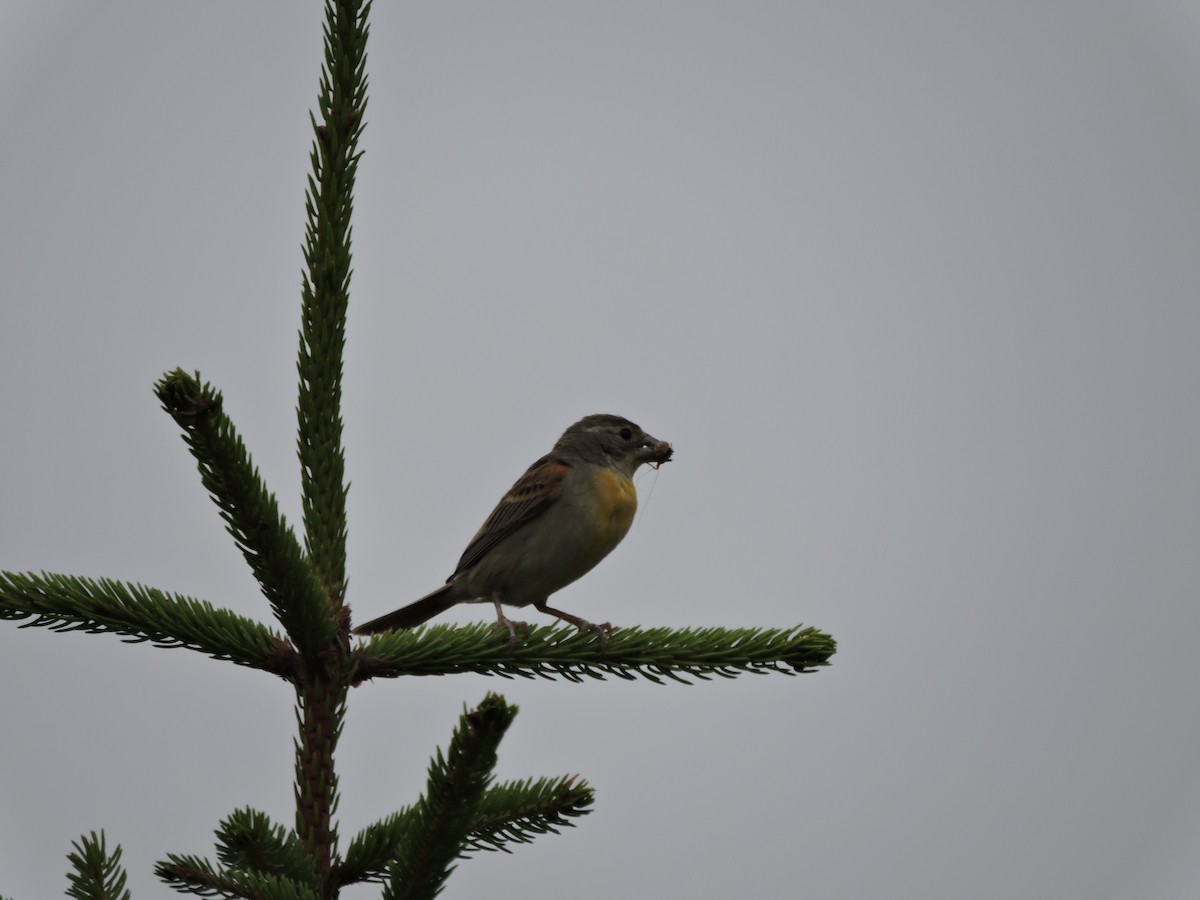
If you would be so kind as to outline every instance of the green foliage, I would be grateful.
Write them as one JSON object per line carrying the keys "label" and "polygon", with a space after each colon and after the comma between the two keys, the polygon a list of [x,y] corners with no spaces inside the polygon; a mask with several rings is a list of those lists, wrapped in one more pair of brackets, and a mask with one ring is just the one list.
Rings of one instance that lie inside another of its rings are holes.
{"label": "green foliage", "polygon": [[[584,780],[569,777],[530,779],[490,786],[480,798],[459,855],[463,857],[480,850],[511,852],[509,845],[530,843],[536,835],[559,832],[561,828],[574,826],[573,819],[588,813],[594,800],[594,793]],[[365,828],[352,839],[339,870],[339,883],[348,884],[363,881],[381,881],[395,852],[413,830],[418,808],[408,807]]]}
{"label": "green foliage", "polygon": [[209,897],[250,898],[265,900],[316,900],[321,896],[312,858],[304,850],[295,834],[274,823],[262,812],[247,808],[235,812],[222,821],[216,832],[219,867],[206,860],[188,855],[170,855],[156,866],[156,874],[176,891]]}
{"label": "green foliage", "polygon": [[298,541],[279,511],[275,497],[265,487],[230,419],[223,412],[221,394],[195,376],[178,369],[163,376],[154,389],[165,409],[183,430],[185,440],[197,462],[201,477],[279,621],[302,653],[317,654],[334,637],[335,627],[325,603],[322,588]]}
{"label": "green foliage", "polygon": [[602,680],[609,675],[628,680],[640,677],[662,685],[665,679],[687,684],[690,679],[732,678],[742,673],[758,674],[773,671],[791,675],[826,665],[837,647],[833,638],[813,628],[765,629],[721,629],[613,628],[603,650],[594,634],[556,626],[534,627],[513,645],[491,624],[465,626],[435,625],[412,631],[394,631],[373,636],[362,643],[356,681],[373,678],[470,672],[509,678],[562,678],[576,683],[586,678]]}
{"label": "green foliage", "polygon": [[571,776],[556,779],[544,778],[504,783],[487,790],[479,804],[464,853],[480,850],[512,852],[509,845],[530,843],[536,836],[547,833],[559,833],[561,828],[574,826],[573,819],[589,813],[595,794],[585,780]]}
{"label": "green foliage", "polygon": [[159,647],[183,647],[243,665],[284,675],[290,654],[280,651],[286,647],[281,637],[264,625],[224,609],[215,608],[207,602],[138,585],[105,579],[88,579],[67,575],[0,572],[0,619],[33,619],[21,627],[48,627],[56,631],[78,631],[121,634],[133,642],[150,642]]}
{"label": "green foliage", "polygon": [[102,830],[98,836],[95,831],[72,844],[75,849],[67,856],[74,870],[67,873],[70,885],[66,893],[77,900],[130,900],[131,894],[125,889],[126,873],[120,864],[121,848],[116,846],[111,854],[107,851],[104,834]]}
{"label": "green foliage", "polygon": [[347,848],[344,859],[338,868],[338,883],[345,885],[365,881],[381,881],[394,855],[394,850],[412,830],[416,814],[415,807],[407,807],[365,828],[352,838]]}
{"label": "green foliage", "polygon": [[311,886],[317,882],[311,858],[306,855],[295,834],[272,822],[266,814],[247,807],[236,811],[224,820],[216,831],[218,858],[226,869],[251,872],[266,876],[272,876]]}
{"label": "green foliage", "polygon": [[308,552],[331,603],[341,606],[345,593],[346,496],[341,411],[342,364],[352,259],[350,249],[353,196],[367,96],[366,52],[370,3],[326,3],[325,66],[321,76],[319,102],[320,124],[314,119],[314,141],[310,155],[312,170],[306,198],[305,273],[302,288],[302,321],[299,350],[298,449],[301,470],[303,511]]}
{"label": "green foliage", "polygon": [[439,751],[430,766],[425,795],[415,805],[407,828],[399,835],[384,883],[383,900],[421,900],[434,897],[440,890],[468,840],[478,807],[492,778],[498,744],[517,713],[517,707],[507,704],[500,695],[489,694],[476,710],[464,711],[445,756]]}
{"label": "green foliage", "polygon": [[313,888],[284,877],[234,869],[219,869],[206,860],[192,856],[170,854],[167,860],[157,863],[155,871],[157,876],[176,891],[206,897],[254,900],[321,900],[321,895]]}

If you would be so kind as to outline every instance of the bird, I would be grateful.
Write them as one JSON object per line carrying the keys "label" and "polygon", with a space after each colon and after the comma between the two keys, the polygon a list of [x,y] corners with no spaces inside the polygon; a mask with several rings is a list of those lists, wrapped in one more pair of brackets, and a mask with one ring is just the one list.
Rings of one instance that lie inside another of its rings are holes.
{"label": "bird", "polygon": [[550,596],[588,573],[617,546],[629,530],[637,508],[637,496],[632,477],[642,463],[657,468],[672,458],[674,450],[668,442],[656,439],[628,419],[607,413],[585,416],[566,429],[548,454],[535,461],[507,492],[466,547],[455,570],[444,585],[412,603],[354,628],[354,634],[367,635],[417,626],[460,603],[494,603],[498,626],[507,630],[511,644],[515,646],[518,629],[528,629],[528,624],[508,619],[502,606],[530,607],[596,634],[604,648],[612,624],[596,624],[546,604]]}

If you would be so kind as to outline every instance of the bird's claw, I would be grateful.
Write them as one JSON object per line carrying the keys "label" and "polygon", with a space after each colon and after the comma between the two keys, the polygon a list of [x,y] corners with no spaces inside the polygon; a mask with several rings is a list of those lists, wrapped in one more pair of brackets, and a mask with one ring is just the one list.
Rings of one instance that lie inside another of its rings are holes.
{"label": "bird's claw", "polygon": [[607,649],[609,635],[612,629],[612,625],[608,622],[600,623],[592,623],[582,619],[577,625],[580,631],[590,631],[596,634],[601,646],[602,651]]}
{"label": "bird's claw", "polygon": [[527,634],[531,629],[532,626],[527,622],[512,620],[506,617],[500,617],[492,626],[492,630],[499,630],[503,629],[507,631],[509,638],[509,645],[510,649],[515,648],[518,640],[517,633]]}

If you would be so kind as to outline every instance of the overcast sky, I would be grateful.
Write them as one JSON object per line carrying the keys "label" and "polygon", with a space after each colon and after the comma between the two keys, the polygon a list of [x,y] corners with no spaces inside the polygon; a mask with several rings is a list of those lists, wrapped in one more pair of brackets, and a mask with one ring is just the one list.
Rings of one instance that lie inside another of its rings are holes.
{"label": "overcast sky", "polygon": [[[424,594],[448,576],[468,539],[514,478],[582,414],[617,412],[676,445],[676,461],[640,477],[641,513],[625,543],[593,573],[555,598],[564,609],[624,626],[820,626],[840,641],[833,666],[813,675],[748,677],[713,685],[513,683],[473,676],[376,682],[354,691],[340,756],[342,836],[414,799],[462,708],[496,689],[522,708],[500,751],[500,778],[580,773],[598,789],[596,811],[563,836],[462,863],[443,896],[591,900],[624,897],[1167,900],[1200,895],[1200,109],[1200,11],[1190,2],[377,3],[369,52],[370,98],[356,206],[345,411],[350,492],[350,600],[360,622]],[[0,568],[134,579],[270,621],[269,612],[150,387],[162,372],[180,365],[212,380],[290,520],[300,518],[293,412],[305,174],[320,57],[320,3],[4,2],[0,15]],[[291,825],[293,709],[285,683],[190,653],[0,624],[0,894],[31,900],[61,892],[71,840],[100,827],[124,847],[135,900],[165,895],[151,867],[169,852],[212,854],[212,828],[233,809],[250,804]]]}

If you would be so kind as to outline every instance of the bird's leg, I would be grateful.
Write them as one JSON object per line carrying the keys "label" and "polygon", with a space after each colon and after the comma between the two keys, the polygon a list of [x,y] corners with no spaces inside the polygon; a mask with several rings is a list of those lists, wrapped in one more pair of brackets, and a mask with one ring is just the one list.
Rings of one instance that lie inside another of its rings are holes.
{"label": "bird's leg", "polygon": [[603,651],[607,646],[609,634],[612,628],[611,623],[592,623],[579,617],[551,607],[544,602],[534,604],[536,609],[561,619],[573,625],[582,631],[593,631],[599,639]]}
{"label": "bird's leg", "polygon": [[497,615],[497,622],[494,627],[498,628],[502,627],[506,629],[509,635],[509,640],[510,648],[516,646],[517,640],[517,631],[527,632],[530,628],[529,623],[511,620],[504,614],[499,593],[492,596],[492,598]]}

